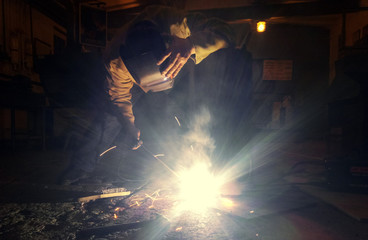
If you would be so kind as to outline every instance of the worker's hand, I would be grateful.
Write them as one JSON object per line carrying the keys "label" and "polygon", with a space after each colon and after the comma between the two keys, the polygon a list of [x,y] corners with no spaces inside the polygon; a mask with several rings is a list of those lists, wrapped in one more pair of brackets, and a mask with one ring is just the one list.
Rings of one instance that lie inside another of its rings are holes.
{"label": "worker's hand", "polygon": [[134,150],[138,149],[143,143],[143,142],[140,138],[140,130],[133,125],[132,125],[128,127],[128,135],[131,140],[130,142],[129,140],[130,146],[131,144],[131,149]]}
{"label": "worker's hand", "polygon": [[162,71],[162,75],[166,77],[175,78],[182,68],[186,63],[192,54],[195,54],[195,50],[194,46],[191,41],[190,38],[182,39],[184,38],[179,38],[175,36],[172,36],[171,42],[169,47],[166,51],[163,57],[159,60],[157,64],[160,65],[167,59],[169,58],[169,61],[167,67]]}

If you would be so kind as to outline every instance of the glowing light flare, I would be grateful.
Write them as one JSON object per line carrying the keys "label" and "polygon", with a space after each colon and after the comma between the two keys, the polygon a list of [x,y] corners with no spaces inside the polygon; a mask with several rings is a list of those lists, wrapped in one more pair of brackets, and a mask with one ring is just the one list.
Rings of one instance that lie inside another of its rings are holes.
{"label": "glowing light flare", "polygon": [[257,24],[257,32],[265,32],[266,28],[266,22],[264,21],[258,21]]}
{"label": "glowing light flare", "polygon": [[220,188],[225,182],[223,178],[219,177],[215,177],[209,170],[207,164],[203,163],[201,164],[197,164],[188,170],[184,171],[179,174],[180,184],[180,198],[181,202],[180,209],[181,211],[186,210],[198,211],[202,211],[215,206],[218,202],[220,195]]}
{"label": "glowing light flare", "polygon": [[178,227],[174,230],[177,232],[181,231],[182,229],[182,227]]}

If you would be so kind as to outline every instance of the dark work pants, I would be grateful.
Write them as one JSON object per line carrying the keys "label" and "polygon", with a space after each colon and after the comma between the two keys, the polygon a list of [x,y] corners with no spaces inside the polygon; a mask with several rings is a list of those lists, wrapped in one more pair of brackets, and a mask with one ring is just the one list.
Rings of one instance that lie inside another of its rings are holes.
{"label": "dark work pants", "polygon": [[88,172],[92,172],[95,168],[101,159],[100,154],[111,147],[112,147],[115,140],[121,133],[123,130],[123,128],[117,117],[109,113],[104,112],[102,116],[98,116],[93,122],[87,134],[84,136],[80,145],[74,153],[73,153],[71,161],[71,165],[75,168]]}

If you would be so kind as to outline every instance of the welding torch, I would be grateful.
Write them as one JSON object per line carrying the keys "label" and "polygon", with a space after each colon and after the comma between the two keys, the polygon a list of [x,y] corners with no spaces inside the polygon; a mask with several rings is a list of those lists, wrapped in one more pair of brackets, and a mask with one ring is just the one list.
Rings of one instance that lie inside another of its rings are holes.
{"label": "welding torch", "polygon": [[[151,152],[144,144],[143,146],[143,142],[144,141],[140,140],[139,141],[135,147],[137,148],[133,148],[131,149],[135,150],[139,148],[143,149],[143,150],[151,156],[161,164],[168,170],[177,177],[179,177],[179,175],[171,168],[162,160],[156,155]],[[104,151],[99,155],[101,157],[108,152],[118,147],[115,145]]]}
{"label": "welding torch", "polygon": [[179,177],[179,175],[171,168],[162,160],[156,155],[155,155],[148,149],[144,146],[141,146],[142,150],[143,149],[155,159],[160,163],[168,170],[177,177]]}
{"label": "welding torch", "polygon": [[[156,160],[161,164],[168,170],[177,177],[179,177],[179,175],[162,160],[158,157],[158,155],[153,154],[144,144],[143,146],[143,142],[140,138],[137,143],[132,147],[129,149],[136,150],[140,148],[142,149]],[[113,149],[117,148],[117,146],[113,146],[111,147],[100,154],[100,158],[101,157],[106,153]],[[181,124],[177,116],[174,116],[175,119],[178,124],[179,127],[181,127]],[[127,144],[126,146],[128,147]]]}

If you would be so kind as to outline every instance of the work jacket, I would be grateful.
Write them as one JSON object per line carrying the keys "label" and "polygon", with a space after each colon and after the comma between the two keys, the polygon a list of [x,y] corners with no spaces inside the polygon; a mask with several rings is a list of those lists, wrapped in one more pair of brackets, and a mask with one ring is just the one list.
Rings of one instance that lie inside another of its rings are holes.
{"label": "work jacket", "polygon": [[191,57],[195,64],[199,64],[203,60],[212,53],[220,49],[230,46],[234,41],[234,36],[230,27],[224,22],[218,19],[207,19],[203,14],[197,13],[187,13],[178,9],[168,7],[156,6],[150,6],[144,10],[141,14],[136,17],[129,23],[119,30],[117,35],[110,43],[105,52],[104,58],[104,62],[107,72],[106,80],[108,96],[114,105],[118,107],[119,114],[127,121],[134,126],[134,117],[131,100],[132,96],[130,91],[134,84],[140,85],[134,79],[124,63],[119,53],[120,46],[125,43],[126,34],[131,26],[143,21],[149,21],[155,24],[163,35],[167,34],[181,38],[190,38],[195,48],[195,54]]}

